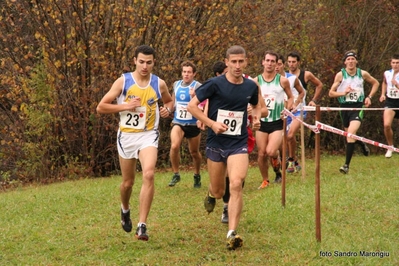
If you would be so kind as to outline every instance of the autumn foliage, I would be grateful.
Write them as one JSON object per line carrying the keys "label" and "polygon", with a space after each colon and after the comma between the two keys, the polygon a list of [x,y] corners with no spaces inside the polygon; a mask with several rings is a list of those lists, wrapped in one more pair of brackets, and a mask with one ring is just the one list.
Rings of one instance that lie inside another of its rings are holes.
{"label": "autumn foliage", "polygon": [[[361,60],[360,66],[380,80],[385,69],[389,68],[389,57],[399,50],[398,39],[394,33],[399,29],[398,5],[389,0],[363,1],[314,1],[268,1],[196,0],[192,1],[122,0],[51,0],[47,1],[31,0],[23,1],[3,0],[0,7],[0,145],[0,182],[6,182],[17,179],[25,183],[34,180],[42,182],[75,177],[106,175],[118,169],[117,151],[115,147],[118,116],[100,116],[94,111],[98,102],[122,72],[133,70],[132,55],[137,45],[148,44],[157,50],[156,74],[163,78],[169,86],[180,77],[179,64],[186,59],[194,61],[198,68],[197,79],[202,82],[213,75],[211,69],[214,62],[223,59],[226,48],[236,43],[247,48],[249,59],[248,74],[254,76],[261,71],[260,61],[262,53],[267,49],[273,49],[285,55],[292,50],[300,51],[303,57],[302,66],[311,71],[323,81],[325,90],[329,89],[335,72],[342,67],[341,57],[343,52],[353,48],[358,50]],[[168,165],[169,142],[168,137],[169,121],[163,119],[161,127],[160,166]],[[362,131],[367,137],[383,141],[382,126],[365,125]],[[340,137],[323,136],[325,147],[333,149],[340,145]],[[324,114],[322,119],[340,128],[336,114]],[[325,93],[321,105],[337,105]],[[381,122],[381,113],[371,114],[377,117]]]}

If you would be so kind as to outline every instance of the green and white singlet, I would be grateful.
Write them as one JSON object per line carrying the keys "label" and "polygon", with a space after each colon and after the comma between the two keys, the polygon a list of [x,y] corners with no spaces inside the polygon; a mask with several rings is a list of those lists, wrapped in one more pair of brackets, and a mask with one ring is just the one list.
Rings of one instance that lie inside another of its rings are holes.
{"label": "green and white singlet", "polygon": [[281,113],[284,109],[284,100],[285,92],[283,88],[280,83],[281,75],[277,73],[273,80],[269,82],[265,81],[262,75],[258,75],[257,79],[261,89],[261,94],[264,100],[266,105],[269,112],[268,116],[265,118],[260,119],[265,122],[271,122],[276,121],[281,119]]}
{"label": "green and white singlet", "polygon": [[341,83],[337,89],[337,92],[344,92],[349,85],[353,89],[348,93],[344,96],[337,97],[340,104],[346,104],[350,103],[363,102],[365,97],[364,92],[364,81],[362,75],[360,67],[356,69],[356,74],[353,76],[349,75],[345,68],[343,68],[342,70],[341,68],[342,75],[342,79]]}

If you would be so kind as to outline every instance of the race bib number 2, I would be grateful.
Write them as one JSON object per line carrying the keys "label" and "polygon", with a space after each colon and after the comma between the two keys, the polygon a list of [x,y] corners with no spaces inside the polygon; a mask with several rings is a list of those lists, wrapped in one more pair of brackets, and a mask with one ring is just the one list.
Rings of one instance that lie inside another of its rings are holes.
{"label": "race bib number 2", "polygon": [[243,122],[244,112],[245,111],[231,111],[219,109],[218,111],[217,118],[217,122],[223,123],[227,125],[229,127],[228,130],[223,133],[223,134],[230,135],[241,135],[241,130]]}
{"label": "race bib number 2", "polygon": [[137,129],[143,129],[145,128],[146,116],[146,107],[136,107],[134,112],[127,111],[121,112],[120,119],[121,126],[128,128]]}
{"label": "race bib number 2", "polygon": [[264,99],[266,107],[270,110],[273,110],[275,107],[275,102],[276,98],[275,95],[269,94],[271,95],[264,95]]}

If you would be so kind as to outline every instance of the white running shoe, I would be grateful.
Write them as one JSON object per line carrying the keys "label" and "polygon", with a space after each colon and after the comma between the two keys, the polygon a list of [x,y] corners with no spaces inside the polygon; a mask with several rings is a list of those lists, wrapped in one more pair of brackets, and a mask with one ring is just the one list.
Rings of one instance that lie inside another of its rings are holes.
{"label": "white running shoe", "polygon": [[387,150],[386,154],[385,155],[386,158],[391,158],[392,156],[392,151],[391,150]]}

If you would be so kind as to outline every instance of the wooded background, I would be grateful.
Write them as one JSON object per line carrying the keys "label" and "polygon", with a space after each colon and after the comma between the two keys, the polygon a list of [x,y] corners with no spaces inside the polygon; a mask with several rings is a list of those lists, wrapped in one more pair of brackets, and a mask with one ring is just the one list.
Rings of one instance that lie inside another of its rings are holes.
{"label": "wooded background", "polygon": [[[133,52],[138,45],[145,44],[153,46],[157,52],[156,74],[163,78],[170,87],[174,81],[181,78],[180,63],[184,60],[190,59],[199,67],[196,79],[202,82],[212,76],[212,66],[215,61],[222,60],[228,47],[235,44],[241,45],[248,51],[249,63],[246,73],[253,76],[262,73],[260,61],[264,51],[272,49],[284,55],[296,50],[302,55],[302,68],[313,72],[324,84],[321,106],[337,106],[337,99],[328,99],[328,92],[336,72],[343,67],[342,57],[344,52],[350,49],[357,49],[360,60],[359,67],[368,71],[381,82],[384,71],[390,68],[390,57],[399,51],[399,3],[395,0],[310,0],[298,1],[264,0],[260,1],[202,0],[187,1],[153,0],[59,0],[38,1],[0,0],[0,145],[0,182],[51,182],[68,178],[109,175],[119,169],[116,145],[116,133],[119,115],[98,115],[95,110],[99,101],[122,72],[133,70]],[[382,111],[367,111],[359,135],[385,143],[382,121]],[[158,167],[169,167],[169,120],[162,120]],[[322,131],[321,138],[325,152],[339,152],[345,144],[343,137]],[[342,128],[338,112],[322,113],[322,121],[335,127]],[[191,162],[187,150],[182,148],[183,163]],[[379,94],[373,98],[372,107],[383,107],[378,101]],[[310,86],[308,95],[313,95],[314,88]],[[377,148],[372,148],[372,152],[382,152]]]}

